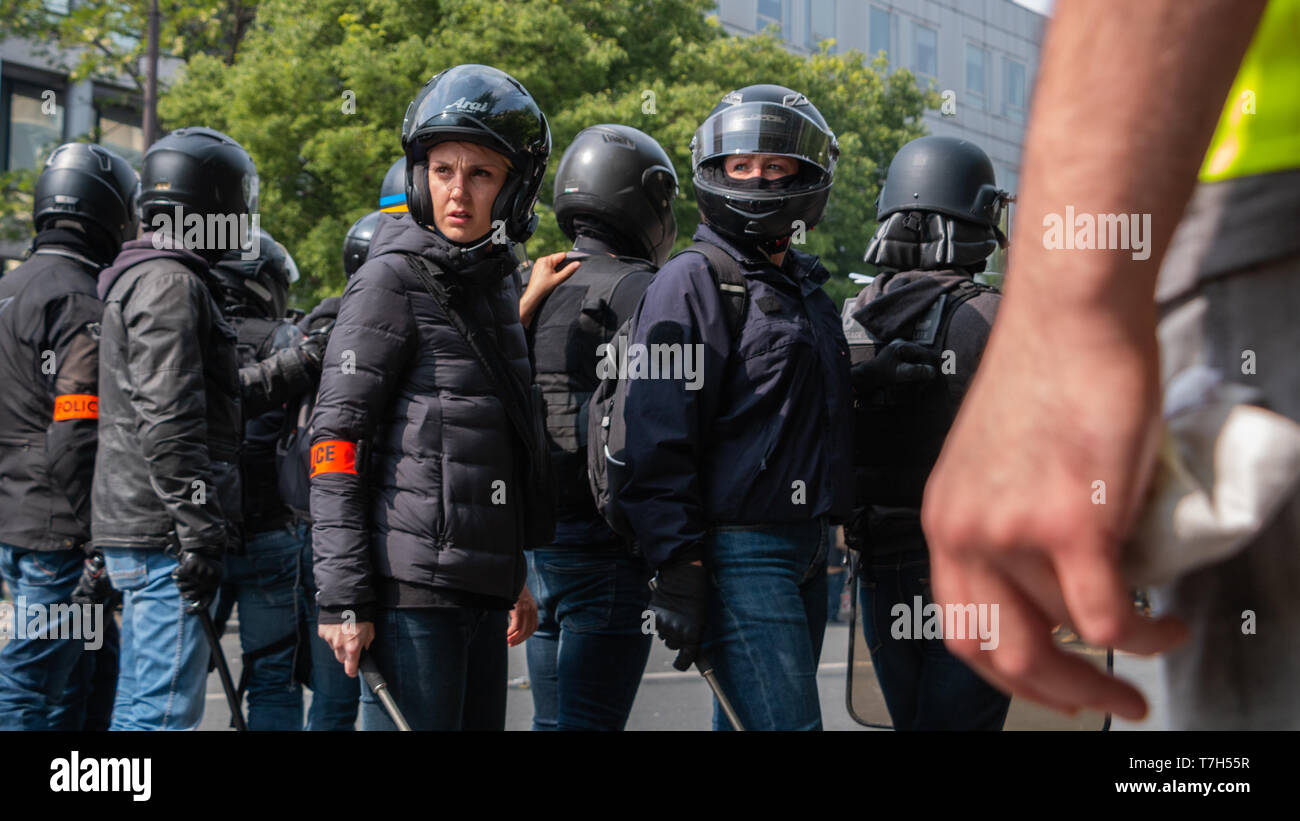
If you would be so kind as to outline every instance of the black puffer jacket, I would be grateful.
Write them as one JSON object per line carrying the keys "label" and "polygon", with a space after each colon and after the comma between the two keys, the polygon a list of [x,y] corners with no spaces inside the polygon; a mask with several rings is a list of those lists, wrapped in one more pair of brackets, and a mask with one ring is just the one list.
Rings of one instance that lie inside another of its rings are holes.
{"label": "black puffer jacket", "polygon": [[188,249],[155,249],[149,232],[139,240],[126,243],[114,264],[100,274],[99,293],[105,302],[100,353],[99,447],[92,494],[94,544],[98,547],[165,548],[174,530],[182,548],[236,548],[240,516],[239,453],[242,431],[235,332],[223,317],[206,261]]}
{"label": "black puffer jacket", "polygon": [[98,340],[103,304],[95,294],[95,277],[103,261],[79,235],[67,229],[49,229],[36,236],[34,256],[0,279],[0,402],[0,542],[34,550],[71,549],[90,539],[90,491],[95,459],[97,422]]}
{"label": "black puffer jacket", "polygon": [[373,239],[369,258],[348,283],[328,347],[312,423],[313,472],[311,500],[316,579],[321,623],[338,623],[347,609],[363,621],[373,618],[375,608],[449,604],[509,608],[524,584],[517,439],[492,384],[465,342],[413,271],[405,255],[420,254],[464,283],[464,313],[487,331],[526,384],[532,378],[524,332],[518,317],[519,288],[511,274],[516,263],[504,245],[492,258],[469,269],[452,263],[449,243],[404,215],[383,215]]}

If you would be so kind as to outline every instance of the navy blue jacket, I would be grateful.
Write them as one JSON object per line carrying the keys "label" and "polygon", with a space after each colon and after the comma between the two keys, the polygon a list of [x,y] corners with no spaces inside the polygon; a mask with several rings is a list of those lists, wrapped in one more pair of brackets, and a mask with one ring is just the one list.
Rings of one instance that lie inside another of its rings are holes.
{"label": "navy blue jacket", "polygon": [[748,283],[749,306],[737,339],[730,339],[719,292],[700,253],[682,253],[669,260],[653,279],[638,310],[632,344],[678,343],[703,345],[702,381],[691,391],[686,378],[633,379],[629,382],[625,412],[628,481],[615,500],[634,527],[637,541],[653,568],[684,548],[700,545],[711,527],[718,525],[757,525],[805,521],[825,515],[842,522],[852,508],[852,432],[849,354],[839,315],[831,299],[820,286],[830,275],[814,256],[789,250],[780,271],[756,251],[740,249],[703,224],[693,238],[716,245],[740,262]]}

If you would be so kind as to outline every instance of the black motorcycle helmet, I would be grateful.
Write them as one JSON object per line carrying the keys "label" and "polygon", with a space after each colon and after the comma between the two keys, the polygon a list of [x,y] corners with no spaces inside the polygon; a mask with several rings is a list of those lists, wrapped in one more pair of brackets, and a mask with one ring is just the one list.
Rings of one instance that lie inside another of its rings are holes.
{"label": "black motorcycle helmet", "polygon": [[361,217],[351,226],[345,237],[342,250],[344,270],[348,279],[356,272],[366,260],[373,235],[383,210],[375,210]]}
{"label": "black motorcycle helmet", "polygon": [[1010,199],[1010,194],[997,186],[991,160],[979,146],[966,140],[943,136],[926,136],[912,140],[899,149],[891,162],[877,201],[877,221],[884,221],[888,216],[901,211],[926,211],[939,213],[986,227],[998,228],[1003,207]]}
{"label": "black motorcycle helmet", "polygon": [[[534,232],[538,220],[533,211],[549,156],[551,143],[548,122],[527,90],[510,75],[489,66],[471,64],[452,67],[432,77],[407,108],[402,130],[402,144],[406,158],[406,191],[409,213],[418,224],[437,232],[427,174],[427,153],[432,146],[445,141],[474,142],[503,154],[512,166],[491,210],[491,222],[504,221],[506,234],[513,242],[523,242]],[[492,233],[472,247],[485,245]]]}
{"label": "black motorcycle helmet", "polygon": [[406,158],[402,155],[390,167],[386,173],[381,186],[379,202],[379,210],[388,213],[407,213],[406,194]]}
{"label": "black motorcycle helmet", "polygon": [[227,252],[211,269],[221,284],[225,295],[224,311],[232,315],[279,319],[285,317],[290,285],[298,280],[300,274],[289,252],[265,230],[258,228],[256,232],[257,248],[248,247]]}
{"label": "black motorcycle helmet", "polygon": [[626,253],[661,264],[667,260],[675,240],[677,228],[672,206],[678,189],[677,175],[667,154],[652,137],[634,128],[611,123],[588,127],[577,135],[560,160],[554,184],[554,209],[560,228],[572,241],[576,236],[574,217],[584,216],[610,225],[636,245]]}
{"label": "black motorcycle helmet", "polygon": [[[141,208],[145,231],[160,228],[159,216],[164,215],[174,222],[176,209],[180,208],[182,214],[217,215],[236,218],[255,213],[258,206],[258,177],[252,158],[236,141],[222,133],[206,127],[189,127],[176,130],[152,144],[143,157]],[[207,237],[210,248],[191,248],[197,253],[213,261],[221,258],[227,250],[238,249],[248,241],[243,237],[232,243],[229,237]]]}
{"label": "black motorcycle helmet", "polygon": [[[753,85],[727,94],[700,126],[691,142],[696,197],[703,220],[718,232],[735,239],[757,243],[770,251],[783,250],[799,219],[808,230],[815,226],[823,215],[839,153],[837,140],[822,116],[804,95],[780,85]],[[739,181],[726,175],[724,164],[726,156],[740,154],[776,154],[799,160],[799,172],[781,180],[754,178]]]}
{"label": "black motorcycle helmet", "polygon": [[35,185],[33,216],[35,231],[40,232],[58,220],[72,219],[97,235],[107,251],[115,255],[124,242],[135,239],[139,225],[140,179],[126,159],[102,146],[89,143],[69,143],[57,147],[48,157]]}

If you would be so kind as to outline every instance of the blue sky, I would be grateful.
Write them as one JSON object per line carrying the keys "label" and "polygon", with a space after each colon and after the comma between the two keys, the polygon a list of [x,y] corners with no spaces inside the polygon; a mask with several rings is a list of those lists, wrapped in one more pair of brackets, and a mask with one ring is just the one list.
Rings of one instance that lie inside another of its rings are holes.
{"label": "blue sky", "polygon": [[1055,0],[1013,0],[1013,2],[1026,7],[1043,14],[1050,15]]}

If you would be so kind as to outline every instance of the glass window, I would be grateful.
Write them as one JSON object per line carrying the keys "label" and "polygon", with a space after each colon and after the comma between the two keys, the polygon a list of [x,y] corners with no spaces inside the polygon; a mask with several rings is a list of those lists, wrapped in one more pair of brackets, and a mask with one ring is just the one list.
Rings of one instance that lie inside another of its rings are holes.
{"label": "glass window", "polygon": [[98,117],[98,142],[119,154],[134,166],[139,167],[145,147],[143,131],[138,116],[131,116],[125,112],[101,113]]}
{"label": "glass window", "polygon": [[892,13],[873,6],[870,8],[869,23],[869,54],[873,59],[879,52],[884,51],[887,59],[892,55]]}
{"label": "glass window", "polygon": [[1016,122],[1024,122],[1026,103],[1025,97],[1026,91],[1025,87],[1026,81],[1024,64],[1009,58],[1004,58],[1004,76],[1005,80],[1003,114]]}
{"label": "glass window", "polygon": [[937,32],[933,29],[916,23],[914,27],[914,61],[913,68],[917,73],[936,78],[938,73],[937,60]]}
{"label": "glass window", "polygon": [[6,168],[11,170],[35,168],[41,166],[50,150],[62,142],[64,122],[64,105],[59,93],[49,89],[41,89],[34,86],[13,84],[7,102],[8,115]]}
{"label": "glass window", "polygon": [[[809,0],[808,15],[808,36],[806,45],[811,49],[816,49],[821,41],[835,38],[836,0]],[[831,48],[833,52],[839,49]]]}
{"label": "glass window", "polygon": [[757,9],[756,31],[762,31],[772,25],[782,26],[784,35],[782,0],[758,0]]}
{"label": "glass window", "polygon": [[967,96],[973,104],[983,109],[987,93],[987,73],[988,59],[986,49],[967,43],[966,48],[966,59],[965,80]]}

